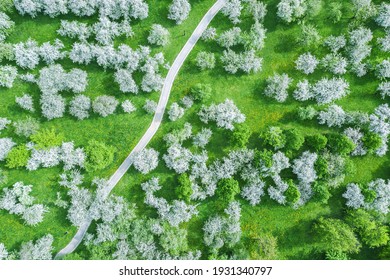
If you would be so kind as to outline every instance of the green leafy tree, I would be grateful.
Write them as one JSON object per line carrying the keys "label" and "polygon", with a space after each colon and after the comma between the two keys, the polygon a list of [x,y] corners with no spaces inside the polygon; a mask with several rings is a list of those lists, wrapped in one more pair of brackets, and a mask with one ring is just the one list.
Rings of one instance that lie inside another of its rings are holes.
{"label": "green leafy tree", "polygon": [[273,162],[273,152],[269,150],[265,149],[261,151],[257,150],[255,150],[254,158],[253,162],[256,168],[259,168],[263,166],[263,164],[268,168],[270,168],[272,166]]}
{"label": "green leafy tree", "polygon": [[191,90],[191,94],[194,100],[202,102],[210,98],[212,91],[212,89],[210,85],[209,84],[205,84],[197,83]]}
{"label": "green leafy tree", "polygon": [[252,133],[249,127],[249,126],[244,123],[242,123],[236,125],[234,130],[231,135],[231,141],[234,147],[242,148],[246,146]]}
{"label": "green leafy tree", "polygon": [[275,149],[280,149],[284,147],[286,143],[286,137],[283,132],[283,130],[279,127],[273,126],[269,126],[261,135],[261,137],[266,145],[268,145],[274,148]]}
{"label": "green leafy tree", "polygon": [[314,165],[317,175],[320,179],[326,178],[329,173],[328,170],[328,162],[324,157],[320,156],[319,156],[316,161]]}
{"label": "green leafy tree", "polygon": [[178,181],[178,185],[175,191],[178,198],[184,200],[188,202],[190,201],[190,198],[193,192],[193,191],[191,187],[192,184],[190,179],[187,173],[183,173],[179,176]]}
{"label": "green leafy tree", "polygon": [[343,6],[342,3],[338,2],[333,2],[329,4],[329,18],[335,23],[339,22],[341,19],[343,15],[342,8],[343,10]]}
{"label": "green leafy tree", "polygon": [[177,256],[184,252],[188,250],[187,234],[187,230],[185,229],[170,227],[166,226],[160,238],[160,244],[164,250],[172,255]]}
{"label": "green leafy tree", "polygon": [[328,144],[327,145],[330,151],[337,154],[344,155],[351,153],[355,148],[357,146],[346,136],[341,134],[331,133],[327,135],[328,140]]}
{"label": "green leafy tree", "polygon": [[87,157],[87,161],[85,165],[87,171],[94,171],[103,169],[110,165],[113,161],[114,160],[115,148],[104,143],[94,140],[89,140],[88,145],[85,150]]}
{"label": "green leafy tree", "polygon": [[289,179],[287,182],[289,187],[288,188],[285,193],[286,198],[289,203],[294,204],[300,199],[301,195],[301,194],[298,189],[296,185],[294,184],[293,180]]}
{"label": "green leafy tree", "polygon": [[302,26],[301,24],[301,32],[299,37],[298,38],[298,43],[304,47],[308,48],[318,46],[321,40],[321,37],[318,31],[314,25],[308,24],[307,25],[303,24]]}
{"label": "green leafy tree", "polygon": [[319,134],[315,134],[317,135],[312,135],[306,136],[305,141],[305,142],[309,148],[310,148],[317,152],[325,148],[327,144],[328,140],[326,136]]}
{"label": "green leafy tree", "polygon": [[360,186],[361,190],[362,193],[364,197],[364,201],[367,203],[371,203],[375,200],[377,196],[376,191],[368,188],[367,186],[363,185],[364,186]]}
{"label": "green leafy tree", "polygon": [[366,132],[365,132],[364,136],[362,139],[362,141],[365,147],[369,153],[373,153],[374,152],[379,148],[380,148],[382,144],[382,140],[380,136],[378,134],[368,131]]}
{"label": "green leafy tree", "polygon": [[10,12],[12,10],[13,6],[13,1],[11,0],[1,0],[0,3],[0,11],[5,12]]}
{"label": "green leafy tree", "polygon": [[302,146],[305,140],[305,139],[301,132],[298,130],[294,128],[293,129],[289,129],[284,131],[285,136],[286,140],[285,148],[288,150],[299,150]]}
{"label": "green leafy tree", "polygon": [[36,148],[41,149],[47,149],[56,146],[60,146],[62,143],[64,139],[64,135],[59,133],[57,134],[54,129],[44,129],[40,130],[36,133],[30,136],[31,141],[35,143],[36,144]]}
{"label": "green leafy tree", "polygon": [[312,185],[312,189],[314,193],[313,197],[313,201],[315,201],[323,204],[327,204],[331,196],[329,189],[326,184],[319,182],[315,182],[313,186]]}
{"label": "green leafy tree", "polygon": [[349,211],[346,220],[354,230],[359,236],[362,242],[371,248],[383,246],[387,244],[389,240],[389,236],[388,232],[387,227],[376,222],[372,216],[366,211],[362,209],[358,209],[353,211]]}
{"label": "green leafy tree", "polygon": [[20,145],[18,146],[13,148],[8,154],[6,160],[6,166],[9,168],[16,168],[25,167],[27,164],[28,160],[30,156],[30,152],[26,147],[25,145]]}
{"label": "green leafy tree", "polygon": [[328,252],[331,250],[333,250],[345,253],[358,253],[361,246],[352,229],[349,225],[338,219],[329,218],[325,218],[321,217],[314,225],[314,230],[316,242],[316,247],[320,250],[324,252]]}
{"label": "green leafy tree", "polygon": [[234,179],[230,178],[228,179],[223,179],[219,181],[217,186],[216,195],[220,204],[222,205],[226,205],[235,199],[235,196],[240,193],[239,182]]}
{"label": "green leafy tree", "polygon": [[326,252],[325,256],[326,260],[348,260],[348,255],[346,253],[335,250],[330,250]]}

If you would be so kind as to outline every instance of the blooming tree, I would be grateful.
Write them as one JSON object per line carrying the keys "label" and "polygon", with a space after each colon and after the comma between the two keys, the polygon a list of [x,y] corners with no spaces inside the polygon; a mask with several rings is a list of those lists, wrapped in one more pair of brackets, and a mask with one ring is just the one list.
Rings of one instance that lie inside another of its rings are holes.
{"label": "blooming tree", "polygon": [[143,174],[147,174],[148,173],[156,168],[158,164],[158,160],[159,152],[151,148],[147,149],[144,149],[133,156],[132,161],[133,164],[136,169]]}

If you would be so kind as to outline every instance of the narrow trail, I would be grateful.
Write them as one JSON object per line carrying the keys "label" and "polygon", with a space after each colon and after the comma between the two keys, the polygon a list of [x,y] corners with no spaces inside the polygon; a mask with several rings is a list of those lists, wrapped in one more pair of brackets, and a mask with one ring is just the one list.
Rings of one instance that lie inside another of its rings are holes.
{"label": "narrow trail", "polygon": [[[154,136],[162,122],[163,117],[169,98],[174,81],[181,67],[201,36],[203,32],[208,26],[212,20],[224,5],[226,0],[217,0],[215,4],[211,7],[202,19],[176,58],[169,71],[165,79],[158,105],[152,122],[148,129],[138,143],[119,167],[109,180],[104,192],[104,199],[106,199],[112,190],[117,184],[131,166],[131,159],[133,155],[143,150]],[[70,242],[55,256],[56,259],[60,259],[66,255],[72,253],[82,241],[93,219],[88,218],[79,228],[77,232]]]}

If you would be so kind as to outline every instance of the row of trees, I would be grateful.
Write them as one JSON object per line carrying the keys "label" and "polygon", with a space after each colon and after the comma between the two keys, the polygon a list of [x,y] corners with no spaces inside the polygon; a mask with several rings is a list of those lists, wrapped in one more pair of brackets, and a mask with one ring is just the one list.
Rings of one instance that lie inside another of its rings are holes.
{"label": "row of trees", "polygon": [[14,4],[18,12],[22,15],[28,15],[35,18],[40,12],[53,18],[62,15],[70,13],[80,17],[91,16],[97,13],[101,16],[106,16],[116,20],[122,18],[130,20],[131,19],[144,19],[148,17],[148,4],[142,0],[127,0],[123,1],[113,0],[108,1],[96,0],[82,0],[78,1],[74,0],[15,0]]}

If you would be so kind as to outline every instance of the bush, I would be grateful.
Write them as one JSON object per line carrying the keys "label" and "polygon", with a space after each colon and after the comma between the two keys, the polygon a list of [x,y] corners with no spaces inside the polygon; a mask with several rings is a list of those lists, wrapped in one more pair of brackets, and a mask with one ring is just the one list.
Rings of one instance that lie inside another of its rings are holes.
{"label": "bush", "polygon": [[27,149],[25,145],[20,145],[18,146],[13,148],[8,154],[6,160],[6,166],[9,168],[14,168],[25,167],[27,164],[28,160],[30,156],[30,151],[28,150]]}
{"label": "bush", "polygon": [[328,141],[327,137],[323,135],[319,134],[315,134],[317,135],[312,135],[306,136],[305,141],[306,144],[315,151],[317,151],[317,152],[325,148]]}
{"label": "bush", "polygon": [[284,148],[286,144],[286,137],[283,132],[283,130],[279,127],[272,126],[268,127],[266,131],[263,132],[260,136],[263,140],[265,144],[270,146],[277,150],[278,149]]}
{"label": "bush", "polygon": [[179,176],[178,181],[178,185],[175,190],[175,192],[179,199],[189,202],[190,200],[190,198],[193,192],[192,188],[192,184],[190,179],[187,173],[183,173]]}
{"label": "bush", "polygon": [[234,130],[232,134],[231,135],[231,141],[234,147],[243,148],[246,146],[252,133],[252,132],[247,124],[242,123],[236,125]]}
{"label": "bush", "polygon": [[350,154],[356,147],[356,146],[347,136],[339,134],[333,133],[327,135],[328,141],[327,145],[330,151],[337,154],[344,155]]}
{"label": "bush", "polygon": [[43,129],[30,136],[31,141],[35,143],[35,148],[38,149],[47,149],[53,147],[60,146],[62,143],[64,139],[64,135],[59,133],[59,134],[56,133],[54,129]]}
{"label": "bush", "polygon": [[113,161],[114,160],[115,148],[104,143],[94,140],[88,141],[88,145],[85,150],[87,156],[87,160],[85,166],[87,171],[94,171],[101,170],[109,166]]}
{"label": "bush", "polygon": [[330,250],[336,250],[341,252],[350,253],[358,253],[361,246],[359,242],[355,236],[352,230],[347,224],[340,220],[330,218],[326,219],[322,217],[315,223],[314,227],[315,237],[317,241],[316,246],[320,251],[326,252]]}
{"label": "bush", "polygon": [[288,129],[284,131],[285,139],[286,137],[286,142],[285,149],[290,150],[299,150],[302,146],[305,140],[305,139],[301,132],[298,130],[294,128],[292,129]]}
{"label": "bush", "polygon": [[289,180],[288,181],[288,188],[285,192],[284,194],[286,197],[287,202],[294,204],[298,202],[300,198],[301,194],[298,189],[296,185],[295,185],[291,179]]}
{"label": "bush", "polygon": [[223,205],[223,209],[228,204],[233,201],[234,201],[236,195],[240,193],[239,183],[235,180],[230,178],[231,179],[223,179],[218,182],[217,190],[216,191],[216,195],[220,204]]}

